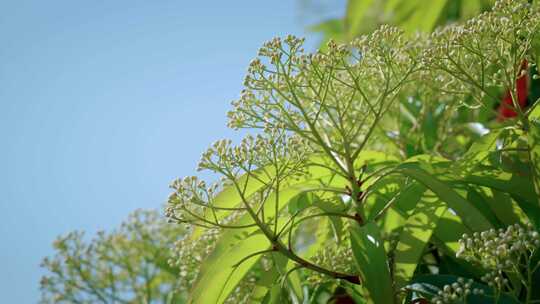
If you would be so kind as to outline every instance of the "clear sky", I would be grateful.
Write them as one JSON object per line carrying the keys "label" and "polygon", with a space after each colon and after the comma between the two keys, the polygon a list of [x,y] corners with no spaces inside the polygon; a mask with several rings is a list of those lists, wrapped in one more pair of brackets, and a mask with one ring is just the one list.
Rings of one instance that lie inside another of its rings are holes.
{"label": "clear sky", "polygon": [[[244,72],[261,43],[277,35],[295,34],[304,36],[307,23],[302,17],[302,0],[264,1],[138,1],[134,0],[50,1],[2,0],[0,4],[0,196],[0,270],[0,291],[2,303],[36,303],[39,297],[38,283],[43,271],[38,267],[42,257],[52,254],[51,243],[57,235],[76,229],[82,229],[92,233],[99,229],[112,229],[136,208],[160,208],[167,197],[169,182],[178,176],[193,175],[201,152],[215,140],[225,137],[238,138],[237,134],[225,127],[230,102],[239,95]],[[308,36],[308,45],[314,46],[318,39]]]}

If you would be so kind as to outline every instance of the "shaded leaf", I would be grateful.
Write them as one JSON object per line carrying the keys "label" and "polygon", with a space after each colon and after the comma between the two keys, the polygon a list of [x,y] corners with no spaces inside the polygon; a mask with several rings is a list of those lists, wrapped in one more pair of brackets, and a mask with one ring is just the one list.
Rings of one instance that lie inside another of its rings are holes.
{"label": "shaded leaf", "polygon": [[350,233],[351,245],[354,257],[361,275],[361,282],[363,289],[364,287],[369,295],[371,303],[393,303],[394,299],[394,294],[384,245],[380,235],[379,229],[374,222],[370,222],[361,227],[355,226],[350,228]]}
{"label": "shaded leaf", "polygon": [[398,171],[408,176],[413,178],[424,185],[434,193],[442,200],[462,218],[464,223],[470,228],[476,231],[487,230],[493,227],[492,225],[476,207],[461,196],[446,183],[439,180],[434,176],[421,169],[418,163],[407,163],[399,166]]}

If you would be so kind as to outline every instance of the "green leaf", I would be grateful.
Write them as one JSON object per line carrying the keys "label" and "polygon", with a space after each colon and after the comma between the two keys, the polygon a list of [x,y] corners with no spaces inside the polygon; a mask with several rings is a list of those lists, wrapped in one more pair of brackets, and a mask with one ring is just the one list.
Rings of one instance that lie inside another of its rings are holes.
{"label": "green leaf", "polygon": [[[244,188],[244,197],[249,198],[260,191],[270,179],[274,173],[274,169],[270,165],[269,167],[257,170],[256,170],[250,174],[258,176],[255,178],[246,173],[238,179],[237,183]],[[221,190],[213,199],[213,206],[224,208],[233,208],[238,206],[242,202],[241,197],[234,185],[230,185]],[[328,169],[318,166],[310,166],[308,169],[308,173],[311,179],[324,178],[324,177],[333,176],[333,173]],[[208,219],[212,221],[221,220],[230,215],[232,211],[222,210],[214,214],[211,210],[207,209],[205,216]],[[304,179],[289,178],[282,182],[286,184],[284,187],[299,185],[307,181]],[[194,239],[198,238],[204,230],[204,228],[196,227],[190,237]],[[260,173],[264,171],[264,174]]]}
{"label": "green leaf", "polygon": [[[238,267],[234,269],[232,267],[248,255],[269,248],[270,244],[264,235],[258,234],[253,235],[254,232],[258,231],[258,227],[250,227],[250,228],[226,230],[224,234],[220,237],[215,248],[206,260],[204,260],[201,266],[201,271],[191,293],[191,298],[194,303],[218,303],[225,299],[260,256],[253,257],[245,261]],[[309,180],[284,189],[279,192],[279,202],[278,211],[288,206],[292,199],[303,193],[320,187],[321,180]],[[276,209],[274,204],[276,193],[270,194],[264,206],[264,211],[266,222],[275,216]],[[238,220],[237,225],[244,225],[254,223],[250,216],[246,214]],[[286,222],[286,218],[280,218],[277,225],[282,225]],[[217,286],[211,291],[208,290],[207,286]]]}
{"label": "green leaf", "polygon": [[261,303],[266,304],[281,304],[281,303],[285,304],[290,303],[290,301],[284,289],[283,290],[279,284],[275,284],[268,292],[267,294]]}
{"label": "green leaf", "polygon": [[[404,186],[394,199],[392,207],[393,209],[397,209],[406,219],[409,213],[415,208],[416,204],[420,199],[423,195],[426,190],[425,186],[417,182],[413,182],[412,184]],[[389,199],[384,199],[372,208],[368,217],[368,221],[373,220],[384,208],[389,202]]]}
{"label": "green leaf", "polygon": [[[261,169],[256,170],[250,174],[258,176],[255,178],[246,173],[238,179],[237,183],[246,189],[244,195],[247,199],[262,189],[269,180],[273,177],[274,171],[273,167],[269,166]],[[241,197],[234,186],[232,185],[226,187],[214,197],[212,204],[217,207],[233,208],[241,204]],[[374,166],[378,164],[383,165],[395,162],[395,158],[384,153],[376,151],[364,151],[356,160],[355,166],[360,167],[366,163],[368,163]],[[307,173],[310,180],[315,181],[319,179],[326,179],[341,186],[345,186],[345,183],[338,183],[341,179],[335,176],[334,172],[320,165],[309,165],[307,168]],[[230,215],[232,211],[221,211],[216,213],[215,217],[211,210],[207,210],[205,217],[211,221],[220,220]],[[289,187],[305,183],[306,179],[299,179],[292,177],[283,181],[285,187]],[[315,164],[324,164],[329,163],[327,159],[318,155],[313,155],[308,162]],[[202,233],[203,229],[197,227],[190,237],[197,238]]]}
{"label": "green leaf", "polygon": [[344,20],[340,18],[338,19],[333,19],[327,20],[309,27],[309,31],[321,33],[322,35],[322,39],[320,45],[320,50],[327,50],[327,42],[331,39],[338,42],[346,42],[346,34]]}
{"label": "green leaf", "polygon": [[382,203],[375,207],[373,211],[377,212],[371,212],[367,221],[371,221],[375,220],[375,216],[381,212],[384,207],[391,203],[390,208],[386,210],[383,217],[378,221],[381,225],[383,231],[388,232],[401,228],[406,223],[407,219],[412,213],[414,209],[426,190],[426,186],[414,181],[412,184],[405,186],[403,190],[390,199],[386,198],[381,199]]}
{"label": "green leaf", "polygon": [[268,300],[269,295],[273,292],[272,288],[277,285],[277,286],[281,287],[280,281],[280,277],[284,275],[287,270],[286,270],[288,259],[284,256],[276,252],[274,252],[269,254],[268,258],[269,257],[273,263],[273,267],[263,272],[261,278],[256,282],[256,286],[253,290],[251,294],[251,300],[261,302],[265,299]]}
{"label": "green leaf", "polygon": [[430,1],[419,1],[420,5],[416,9],[411,17],[399,23],[399,24],[405,31],[409,33],[413,33],[418,30],[426,32],[430,32],[433,30],[439,19],[448,0],[432,0]]}
{"label": "green leaf", "polygon": [[[531,105],[530,112],[529,114],[528,112],[528,116],[529,120],[540,119],[540,100],[538,99]],[[534,48],[535,47],[537,55],[536,55],[540,60],[540,39],[536,39]]]}
{"label": "green leaf", "polygon": [[410,18],[418,8],[418,6],[424,1],[420,0],[387,0],[385,7],[385,13],[389,15],[392,14],[393,16],[393,21],[399,23],[404,21]]}
{"label": "green leaf", "polygon": [[466,183],[474,184],[495,189],[504,192],[511,194],[513,196],[519,197],[523,200],[532,204],[537,200],[532,182],[530,178],[498,170],[493,170],[489,168],[485,168],[484,170],[478,171],[468,175],[460,180]]}
{"label": "green leaf", "polygon": [[242,259],[249,255],[269,248],[271,244],[263,234],[254,234],[240,241],[236,238],[240,233],[236,230],[228,230],[218,242],[216,248],[203,263],[200,270],[201,272],[190,294],[190,303],[222,303],[243,277],[259,259],[260,255],[251,258],[236,266]]}
{"label": "green leaf", "polygon": [[[342,202],[340,198],[334,196],[330,199],[322,201],[323,200],[315,201],[313,205],[325,212],[334,212],[339,213],[343,212],[346,207]],[[327,216],[328,219],[331,226],[332,231],[337,242],[341,241],[343,229],[343,221],[341,217],[335,216]]]}
{"label": "green leaf", "polygon": [[330,288],[331,283],[325,282],[327,283],[320,284],[316,286],[314,290],[310,296],[309,301],[308,303],[319,304],[328,304],[330,299],[331,299],[332,295]]}
{"label": "green leaf", "polygon": [[347,30],[349,40],[350,39],[354,38],[359,35],[360,26],[364,20],[364,17],[372,4],[373,4],[374,0],[349,0],[347,4],[345,19],[345,23]]}
{"label": "green leaf", "polygon": [[468,186],[464,187],[461,185],[457,185],[463,187],[463,189],[456,189],[456,192],[463,196],[481,212],[484,216],[494,227],[498,227],[502,226],[500,221],[492,210],[490,206],[486,201],[483,195],[476,189],[477,187],[472,186]]}
{"label": "green leaf", "polygon": [[270,255],[274,264],[272,268],[263,272],[262,277],[258,280],[257,285],[253,290],[250,300],[259,303],[278,303],[291,302],[287,291],[290,290],[294,295],[296,302],[302,302],[303,296],[300,281],[297,272],[292,272],[288,273],[286,284],[282,284],[283,279],[287,272],[293,268],[295,264],[284,256],[277,252]]}
{"label": "green leaf", "polygon": [[530,149],[529,155],[530,159],[533,182],[535,188],[536,196],[536,202],[539,207],[540,205],[540,118],[530,120],[530,129],[528,133],[528,145]]}
{"label": "green leaf", "polygon": [[[526,216],[522,210],[516,202],[511,197],[508,193],[501,192],[494,189],[484,187],[480,187],[479,191],[483,192],[486,201],[490,206],[493,211],[496,215],[499,220],[506,226],[517,223],[521,222],[525,222]],[[486,193],[490,193],[487,196]]]}
{"label": "green leaf", "polygon": [[461,196],[446,183],[439,180],[433,175],[421,169],[420,164],[416,163],[406,163],[399,166],[397,170],[402,173],[416,180],[424,185],[439,197],[439,198],[447,203],[449,207],[459,215],[467,226],[475,231],[487,230],[493,227],[491,224],[485,217],[476,207]]}
{"label": "green leaf", "polygon": [[378,227],[374,222],[370,222],[361,227],[356,226],[350,227],[350,235],[351,245],[354,257],[361,275],[361,283],[369,295],[369,303],[394,303],[394,294],[392,286],[392,282],[388,266],[387,257]]}
{"label": "green leaf", "polygon": [[266,297],[268,293],[270,288],[276,283],[279,278],[280,274],[276,268],[271,268],[270,270],[263,273],[261,277],[257,282],[256,286],[251,293],[250,298],[254,301],[258,302],[262,302],[265,297]]}
{"label": "green leaf", "polygon": [[460,218],[451,211],[447,210],[441,217],[439,224],[434,233],[435,237],[445,245],[441,249],[445,250],[446,253],[454,257],[460,246],[458,241],[462,236],[464,234],[470,234],[471,230],[464,225],[461,218]]}
{"label": "green leaf", "polygon": [[490,152],[495,151],[497,139],[501,136],[502,130],[493,130],[476,140],[467,151],[459,161],[459,168],[458,170],[462,172],[467,171],[471,172],[477,168],[476,164],[479,164],[483,159],[487,158]]}
{"label": "green leaf", "polygon": [[466,1],[461,1],[461,5],[460,12],[462,18],[465,19],[471,18],[482,11],[482,1],[480,0],[470,0]]}
{"label": "green leaf", "polygon": [[316,199],[317,201],[316,195],[312,193],[302,193],[298,195],[291,199],[288,205],[288,210],[291,215],[293,215],[314,204],[313,203]]}
{"label": "green leaf", "polygon": [[540,227],[540,208],[537,203],[538,198],[537,198],[531,178],[517,175],[502,171],[492,170],[485,170],[482,172],[476,172],[465,177],[462,181],[468,183],[491,188],[509,194],[517,203],[521,209],[534,224],[537,228]]}
{"label": "green leaf", "polygon": [[447,209],[447,206],[439,201],[437,197],[424,197],[417,205],[412,215],[407,220],[400,234],[395,256],[395,275],[394,279],[397,287],[399,288],[405,285],[412,277],[415,271],[419,261],[423,255],[426,246],[439,222],[440,218]]}
{"label": "green leaf", "polygon": [[[500,223],[500,226],[506,226],[526,220],[526,216],[519,206],[508,193],[502,192],[492,188],[475,186],[476,185],[469,185],[470,190],[468,194],[468,199],[472,201],[478,200],[483,202]],[[491,222],[495,224],[495,221]]]}
{"label": "green leaf", "polygon": [[[299,302],[302,302],[303,298],[303,291],[301,282],[301,278],[298,272],[294,271],[290,273],[289,274],[287,278],[287,282],[289,285],[291,291]],[[288,271],[292,269],[292,268],[296,266],[292,261],[289,261],[287,268]]]}
{"label": "green leaf", "polygon": [[434,115],[433,111],[427,111],[424,118],[422,126],[423,136],[424,142],[427,149],[431,151],[436,143],[437,141],[438,136],[437,131],[437,119]]}

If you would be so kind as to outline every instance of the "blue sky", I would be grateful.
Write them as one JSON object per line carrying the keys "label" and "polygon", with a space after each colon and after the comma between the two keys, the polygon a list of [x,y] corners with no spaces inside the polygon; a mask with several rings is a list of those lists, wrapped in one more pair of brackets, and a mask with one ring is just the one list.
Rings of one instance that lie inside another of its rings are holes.
{"label": "blue sky", "polygon": [[[47,1],[0,1],[0,116],[0,214],[0,239],[2,243],[0,254],[0,289],[3,303],[36,303],[39,297],[38,280],[43,273],[39,266],[41,257],[52,254],[51,243],[57,235],[80,228],[92,233],[99,229],[112,229],[136,208],[160,208],[168,194],[168,183],[176,177],[194,174],[199,155],[214,140],[226,137],[238,138],[238,134],[225,127],[230,101],[238,97],[246,67],[262,43],[277,35],[295,34],[303,36],[309,19],[303,18],[301,0],[272,1]],[[308,37],[308,47],[317,44],[316,37]]]}

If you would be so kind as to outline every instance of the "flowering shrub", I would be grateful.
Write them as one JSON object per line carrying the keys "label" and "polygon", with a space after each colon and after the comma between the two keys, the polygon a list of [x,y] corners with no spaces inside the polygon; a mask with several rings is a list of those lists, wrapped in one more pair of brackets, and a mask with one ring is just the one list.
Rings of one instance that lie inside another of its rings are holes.
{"label": "flowering shrub", "polygon": [[166,249],[186,232],[182,227],[167,225],[157,212],[139,210],[132,213],[117,231],[110,233],[99,232],[94,239],[86,241],[82,232],[73,232],[59,238],[53,243],[57,256],[43,259],[42,266],[50,272],[41,279],[42,303],[177,303],[185,298],[185,291],[177,282],[177,270],[168,266],[167,260],[170,255]]}
{"label": "flowering shrub", "polygon": [[[521,96],[533,98],[533,94],[523,94],[523,79],[532,82],[537,76],[540,6],[523,1],[500,0],[493,9],[466,22],[438,29],[432,34],[410,36],[388,25],[343,45],[330,41],[325,49],[309,54],[303,48],[303,39],[291,36],[266,42],[249,66],[242,93],[229,113],[229,127],[249,129],[253,132],[237,145],[228,140],[217,141],[203,155],[198,169],[211,171],[221,178],[211,185],[193,176],[174,181],[165,214],[171,223],[187,226],[188,234],[176,243],[168,263],[178,273],[178,289],[187,292],[189,303],[257,302],[270,303],[520,303],[540,302],[540,294],[533,288],[540,285],[538,231],[540,224],[540,110],[537,99],[524,103]],[[511,110],[513,115],[503,115],[502,106]]]}

